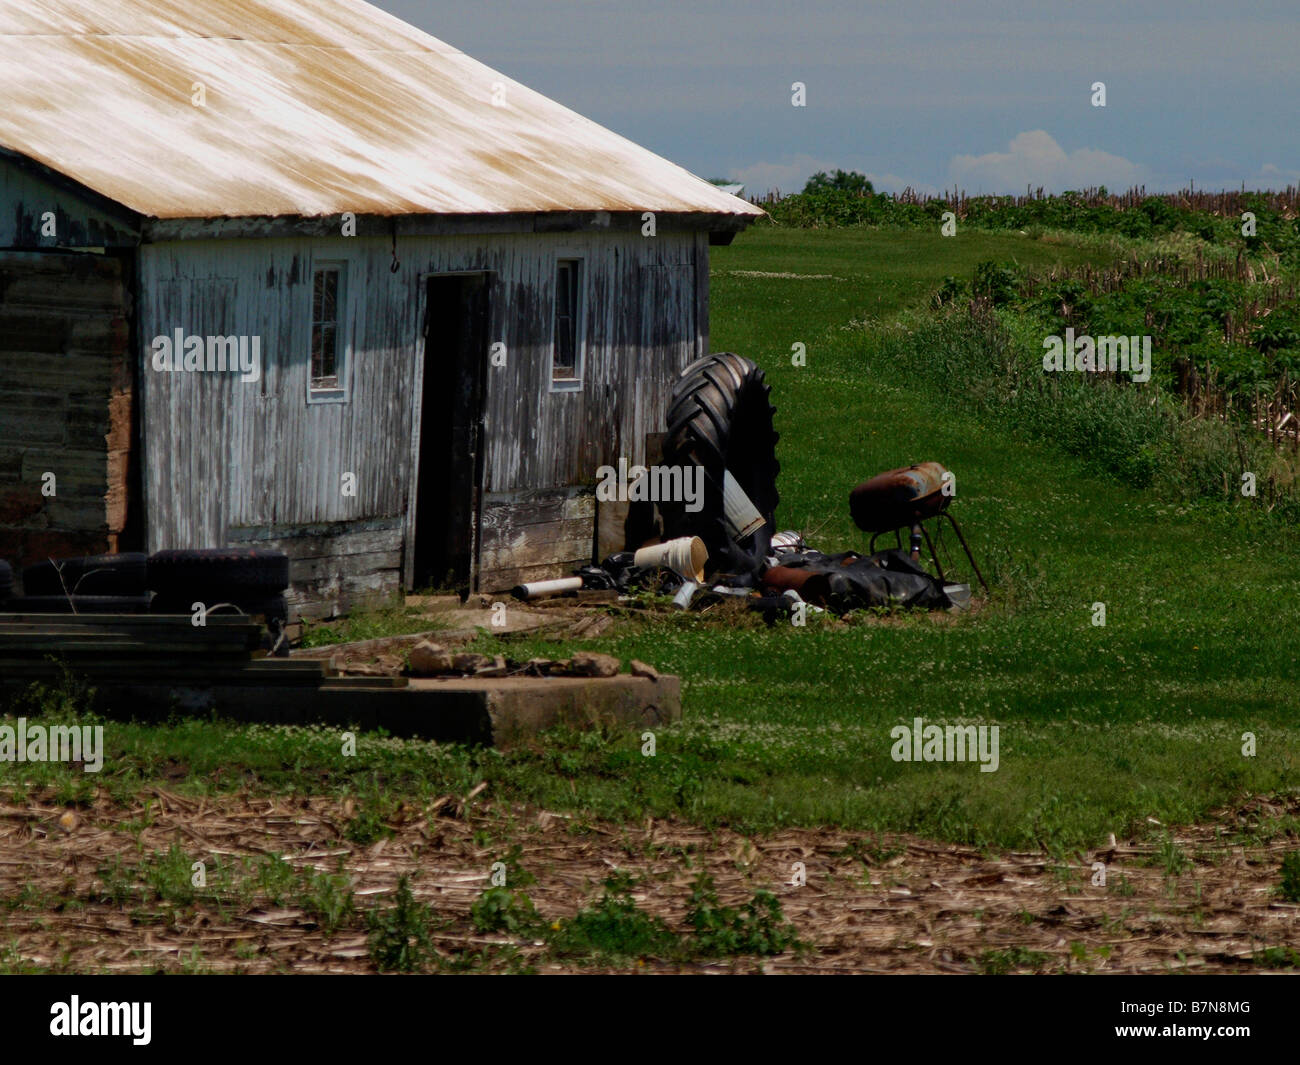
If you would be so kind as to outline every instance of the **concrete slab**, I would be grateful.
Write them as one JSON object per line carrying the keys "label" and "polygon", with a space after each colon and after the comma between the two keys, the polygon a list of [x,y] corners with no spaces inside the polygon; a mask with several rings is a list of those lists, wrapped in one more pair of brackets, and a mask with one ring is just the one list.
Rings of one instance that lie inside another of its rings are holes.
{"label": "concrete slab", "polygon": [[[681,718],[680,683],[676,676],[662,675],[656,680],[628,675],[607,678],[531,677],[483,678],[413,678],[408,685],[413,693],[443,700],[468,695],[478,700],[479,713],[484,715],[477,724],[489,731],[494,746],[510,746],[543,730],[561,725],[582,728],[604,725],[634,728],[653,728]],[[437,714],[436,701],[431,709]]]}
{"label": "concrete slab", "polygon": [[681,718],[680,683],[677,677],[662,674],[657,680],[625,674],[610,678],[533,677],[412,679],[403,685],[399,679],[329,678],[313,686],[256,686],[214,683],[120,681],[99,689],[95,707],[106,715],[160,721],[175,715],[215,715],[226,720],[280,724],[324,724],[342,729],[383,730],[400,737],[509,747],[554,726],[653,728]]}

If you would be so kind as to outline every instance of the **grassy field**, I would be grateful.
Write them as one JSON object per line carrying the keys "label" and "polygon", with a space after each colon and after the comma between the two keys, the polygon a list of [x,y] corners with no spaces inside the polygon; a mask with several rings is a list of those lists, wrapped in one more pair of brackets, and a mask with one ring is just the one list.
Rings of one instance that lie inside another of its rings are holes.
{"label": "grassy field", "polygon": [[[972,233],[950,240],[906,230],[787,231],[766,226],[713,253],[713,349],[746,353],[767,370],[782,436],[779,521],[827,552],[867,546],[848,516],[848,490],[878,470],[933,458],[957,473],[955,509],[995,590],[989,603],[969,615],[861,615],[767,628],[755,614],[626,612],[596,641],[482,636],[473,648],[523,658],[592,649],[646,661],[683,679],[684,722],[659,730],[655,757],[643,757],[639,735],[556,732],[507,753],[360,734],[349,757],[336,730],[234,725],[186,717],[164,728],[108,721],[104,770],[92,776],[65,764],[0,762],[0,869],[11,938],[0,937],[0,971],[371,971],[391,967],[449,971],[560,971],[577,966],[708,967],[714,954],[775,954],[790,943],[780,906],[815,952],[783,951],[786,971],[907,967],[934,920],[949,920],[975,867],[992,886],[1014,866],[1023,891],[991,887],[948,942],[962,972],[1171,968],[1191,954],[1220,967],[1300,964],[1268,901],[1277,884],[1277,859],[1300,835],[1297,627],[1300,605],[1296,530],[1245,505],[1193,504],[1118,483],[1087,460],[1020,433],[1006,411],[973,408],[960,384],[915,371],[931,344],[929,296],[947,274],[968,278],[977,261],[1014,259],[1028,268],[1107,260],[1111,245]],[[928,724],[998,726],[998,771],[968,763],[894,762],[890,729],[920,716]],[[1107,931],[1081,917],[1066,950],[1055,918],[1061,891],[1086,891],[1088,862],[1113,832],[1125,857],[1105,896]],[[856,913],[890,890],[927,895],[926,905],[876,938],[828,932],[826,899]],[[9,709],[52,724],[88,720],[75,678]],[[1236,928],[1241,885],[1252,876],[1261,915],[1229,953],[1196,937],[1212,916]],[[399,607],[313,631],[312,642],[385,634],[418,624]],[[780,887],[794,860],[817,856],[820,895]],[[716,923],[702,869],[728,898],[724,948],[699,931]],[[491,862],[502,861],[537,900],[482,885]],[[1185,928],[1149,957],[1142,947],[1173,918]],[[212,864],[210,886],[195,890],[186,877],[198,857]],[[248,931],[268,907],[285,916],[275,930]],[[189,935],[201,916],[212,931],[201,949]],[[806,344],[806,366],[791,365],[794,343]]]}
{"label": "grassy field", "polygon": [[[510,755],[363,738],[361,758],[340,760],[333,734],[188,722],[166,730],[116,725],[100,786],[127,789],[164,774],[192,791],[245,786],[364,794],[375,805],[492,782],[494,794],[602,816],[637,819],[647,813],[751,831],[803,824],[904,831],[986,846],[1094,846],[1111,832],[1141,834],[1197,818],[1240,795],[1295,787],[1300,735],[1295,719],[1300,588],[1293,531],[1222,508],[1188,507],[1090,475],[1085,463],[975,419],[945,393],[898,380],[876,340],[901,312],[921,307],[943,275],[968,273],[983,258],[1014,258],[1029,267],[1102,259],[1104,250],[977,233],[949,240],[902,230],[787,231],[764,227],[714,252],[713,349],[748,353],[768,370],[782,434],[779,525],[797,528],[825,551],[866,547],[846,512],[848,489],[874,471],[933,458],[957,472],[957,511],[996,591],[991,603],[975,616],[875,618],[770,629],[688,616],[621,624],[593,645],[618,656],[646,660],[684,679],[686,721],[661,735],[656,758],[642,758],[636,736],[563,736]],[[975,765],[894,762],[888,730],[917,716],[934,723],[997,724],[1001,731],[1000,769],[982,774]],[[564,652],[552,642],[482,638],[481,647],[518,656]],[[56,766],[34,770],[73,792],[90,786]],[[807,366],[792,367],[788,350],[797,341],[807,345]],[[1241,755],[1245,731],[1257,737],[1255,757]],[[1106,604],[1106,626],[1093,625],[1095,603]]]}
{"label": "grassy field", "polygon": [[[945,239],[935,231],[853,228],[810,230],[757,227],[739,236],[731,246],[712,249],[711,290],[711,345],[713,351],[736,351],[777,372],[790,365],[791,344],[811,341],[850,321],[877,322],[890,319],[903,310],[923,305],[945,275],[969,279],[976,264],[984,259],[1015,260],[1028,268],[1044,268],[1054,263],[1103,265],[1112,259],[1109,242],[1094,240],[1080,246],[1029,240],[1023,237],[972,231]],[[792,398],[778,395],[778,403]]]}

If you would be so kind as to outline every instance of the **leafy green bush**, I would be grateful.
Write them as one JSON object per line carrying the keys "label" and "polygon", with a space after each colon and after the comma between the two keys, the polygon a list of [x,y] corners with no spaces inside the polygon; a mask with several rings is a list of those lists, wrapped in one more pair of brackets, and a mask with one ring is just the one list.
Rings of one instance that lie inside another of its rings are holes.
{"label": "leafy green bush", "polygon": [[1015,264],[999,263],[992,260],[986,260],[976,265],[972,285],[972,292],[976,297],[988,300],[996,307],[1012,302],[1017,298],[1021,272]]}
{"label": "leafy green bush", "polygon": [[962,197],[959,203],[939,198],[925,200],[876,192],[863,174],[840,171],[814,174],[801,192],[764,205],[773,224],[812,228],[861,225],[924,228],[934,226],[944,210],[959,212],[961,226],[998,231],[1030,231],[1056,230],[1148,240],[1184,233],[1216,246],[1243,244],[1253,255],[1276,254],[1285,262],[1300,262],[1300,222],[1287,217],[1264,196],[1246,196],[1243,201],[1257,216],[1255,236],[1242,238],[1239,216],[1219,215],[1181,203],[1178,193],[1146,197],[1134,207],[1127,198],[1112,198],[1104,187],[1091,196],[1072,190],[1019,202],[1012,196]]}
{"label": "leafy green bush", "polygon": [[818,171],[807,181],[803,190],[804,194],[828,192],[843,192],[859,196],[872,194],[874,190],[872,183],[861,172],[836,169],[833,175]]}
{"label": "leafy green bush", "polygon": [[969,292],[968,286],[958,278],[950,275],[944,277],[940,287],[936,292],[932,300],[932,305],[936,307],[942,307],[956,302],[966,297]]}
{"label": "leafy green bush", "polygon": [[423,972],[436,965],[438,956],[432,945],[431,929],[434,919],[431,908],[426,904],[417,903],[411,891],[408,878],[404,876],[399,879],[394,905],[387,908],[376,907],[367,914],[366,921],[369,932],[369,952],[379,971]]}
{"label": "leafy green bush", "polygon": [[775,955],[798,945],[794,927],[785,920],[781,904],[773,893],[760,890],[738,910],[720,905],[711,877],[701,871],[694,881],[687,921],[695,930],[695,953],[704,956],[725,956],[741,954]]}
{"label": "leafy green bush", "polygon": [[1285,855],[1281,864],[1281,878],[1280,893],[1287,901],[1300,903],[1300,851],[1292,851]]}
{"label": "leafy green bush", "polygon": [[[1192,418],[1181,403],[1163,391],[1156,379],[1141,388],[1097,374],[1047,374],[1042,369],[1043,318],[1011,309],[995,311],[981,305],[972,310],[957,306],[909,322],[910,329],[890,332],[873,339],[867,355],[906,377],[1033,438],[1049,441],[1097,470],[1134,487],[1156,486],[1176,499],[1221,498],[1238,487],[1242,469],[1261,471],[1261,485],[1276,461],[1266,442],[1223,421]],[[1294,485],[1283,478],[1275,486],[1274,509],[1293,518],[1300,517]]]}
{"label": "leafy green bush", "polygon": [[504,932],[516,935],[529,934],[542,926],[542,921],[528,895],[522,892],[512,892],[504,887],[491,887],[484,891],[471,905],[471,921],[480,932]]}
{"label": "leafy green bush", "polygon": [[634,882],[630,876],[615,872],[603,882],[604,892],[595,905],[583,908],[570,920],[557,922],[552,926],[551,947],[558,954],[621,958],[651,956],[670,958],[681,954],[681,945],[678,938],[662,920],[639,909],[631,895]]}
{"label": "leafy green bush", "polygon": [[1256,952],[1251,959],[1255,965],[1265,968],[1276,969],[1300,968],[1300,952],[1286,947],[1269,947]]}

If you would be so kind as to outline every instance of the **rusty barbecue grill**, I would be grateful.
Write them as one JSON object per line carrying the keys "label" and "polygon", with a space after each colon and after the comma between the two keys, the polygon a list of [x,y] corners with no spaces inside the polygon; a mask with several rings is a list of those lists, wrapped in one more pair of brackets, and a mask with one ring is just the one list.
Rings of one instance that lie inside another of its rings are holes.
{"label": "rusty barbecue grill", "polygon": [[872,534],[868,552],[874,552],[877,539],[887,533],[894,533],[898,547],[902,548],[901,529],[910,528],[910,558],[918,562],[923,537],[941,581],[946,581],[939,555],[925,522],[946,518],[951,525],[985,593],[989,590],[959,525],[949,509],[952,496],[944,490],[948,480],[948,471],[938,462],[926,462],[883,472],[857,486],[850,494],[850,514],[859,529]]}

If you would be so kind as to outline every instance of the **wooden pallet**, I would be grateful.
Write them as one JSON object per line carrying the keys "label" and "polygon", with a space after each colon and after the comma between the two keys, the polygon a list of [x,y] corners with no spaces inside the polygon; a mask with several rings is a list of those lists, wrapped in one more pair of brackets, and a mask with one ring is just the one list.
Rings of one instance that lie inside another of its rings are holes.
{"label": "wooden pallet", "polygon": [[[57,677],[64,666],[97,687],[109,689],[142,683],[188,687],[229,686],[292,687],[318,688],[327,680],[338,681],[326,661],[270,658],[260,649],[263,627],[240,617],[214,616],[203,626],[194,626],[189,616],[0,614],[0,683],[14,686]],[[404,678],[381,678],[395,682],[370,687],[397,687]]]}

